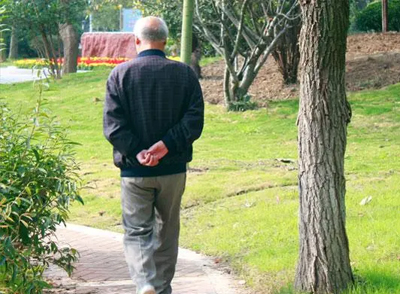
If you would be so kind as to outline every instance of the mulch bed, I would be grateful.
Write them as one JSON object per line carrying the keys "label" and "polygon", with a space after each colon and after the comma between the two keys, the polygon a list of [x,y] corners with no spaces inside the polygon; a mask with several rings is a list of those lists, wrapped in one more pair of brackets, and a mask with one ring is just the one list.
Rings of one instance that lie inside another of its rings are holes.
{"label": "mulch bed", "polygon": [[[358,91],[368,89],[378,89],[396,83],[400,83],[400,33],[390,33],[386,34],[364,34],[349,36],[348,41],[347,64],[347,78],[346,83],[348,91]],[[253,100],[258,102],[262,106],[271,100],[280,100],[291,99],[299,96],[298,85],[287,86],[283,85],[282,77],[273,59],[271,57],[266,63],[251,87],[249,92]],[[206,66],[202,70],[203,78],[201,82],[205,98],[205,100],[212,104],[223,104],[223,82],[224,62],[222,61]]]}

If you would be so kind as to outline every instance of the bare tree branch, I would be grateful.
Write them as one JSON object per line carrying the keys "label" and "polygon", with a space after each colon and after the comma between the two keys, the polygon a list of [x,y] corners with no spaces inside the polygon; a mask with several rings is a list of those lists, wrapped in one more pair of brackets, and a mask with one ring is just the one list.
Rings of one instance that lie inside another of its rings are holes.
{"label": "bare tree branch", "polygon": [[[243,27],[243,36],[246,41],[250,47],[254,47],[256,42],[257,38],[256,34],[251,31],[245,24]],[[223,12],[225,13],[232,23],[232,24],[236,26],[237,30],[239,28],[239,24],[240,22],[232,10],[228,8],[226,8]]]}
{"label": "bare tree branch", "polygon": [[[221,35],[221,39],[223,40],[224,48],[225,48],[223,57],[224,56],[226,64],[226,68],[228,69],[231,76],[233,80],[233,82],[236,86],[239,82],[239,80],[233,64],[234,58],[236,56],[233,56],[229,55],[228,45],[226,41],[227,41],[226,38],[227,34],[225,34],[222,30]],[[221,26],[223,29],[223,24],[225,20],[226,15],[224,13],[221,18],[222,21]],[[222,0],[222,10],[224,10],[225,6],[225,1],[227,0]]]}
{"label": "bare tree branch", "polygon": [[281,37],[285,32],[287,28],[286,25],[275,37],[274,39],[267,48],[264,54],[264,55],[255,68],[255,73],[258,74],[258,73],[261,68],[265,63],[267,59],[271,53],[277,43]]}
{"label": "bare tree branch", "polygon": [[245,0],[243,3],[241,10],[240,21],[238,29],[237,37],[234,44],[234,47],[231,54],[231,58],[233,58],[236,56],[238,49],[240,40],[242,36],[243,28],[244,24],[245,12],[246,7],[249,2],[249,0]]}
{"label": "bare tree branch", "polygon": [[214,48],[220,55],[224,55],[224,50],[221,49],[222,44],[219,42],[218,41],[213,34],[204,23],[201,17],[201,15],[199,11],[199,0],[196,0],[195,11],[196,19],[199,23],[201,27],[201,29],[210,42],[214,44]]}

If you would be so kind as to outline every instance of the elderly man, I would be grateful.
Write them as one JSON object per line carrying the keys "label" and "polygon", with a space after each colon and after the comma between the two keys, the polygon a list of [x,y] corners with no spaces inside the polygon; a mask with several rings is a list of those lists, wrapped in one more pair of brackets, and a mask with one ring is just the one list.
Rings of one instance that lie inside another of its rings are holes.
{"label": "elderly man", "polygon": [[201,88],[194,72],[187,65],[167,59],[164,52],[169,29],[161,18],[146,17],[137,22],[135,28],[135,41],[138,54],[137,58],[116,67],[109,76],[104,109],[104,135],[113,146],[114,164],[121,169],[121,191],[125,254],[129,269],[139,294],[172,294],[171,281],[174,275],[177,260],[180,217],[180,205],[185,186],[187,163],[192,160],[192,143],[201,136],[204,118],[204,106]]}

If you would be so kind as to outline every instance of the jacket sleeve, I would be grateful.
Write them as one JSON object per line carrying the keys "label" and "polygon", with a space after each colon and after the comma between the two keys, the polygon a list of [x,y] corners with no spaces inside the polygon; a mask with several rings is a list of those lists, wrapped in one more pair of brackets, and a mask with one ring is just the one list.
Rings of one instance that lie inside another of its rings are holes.
{"label": "jacket sleeve", "polygon": [[113,146],[118,151],[125,156],[135,156],[139,152],[138,148],[140,144],[139,138],[133,133],[129,123],[129,119],[127,116],[122,102],[124,98],[123,93],[119,87],[118,81],[114,72],[112,72],[107,82],[103,118],[103,131],[106,138]]}
{"label": "jacket sleeve", "polygon": [[166,133],[162,140],[168,149],[170,154],[180,153],[186,150],[195,140],[199,138],[202,132],[204,123],[204,104],[202,92],[199,82],[190,68],[189,70],[189,102],[186,110],[181,120]]}

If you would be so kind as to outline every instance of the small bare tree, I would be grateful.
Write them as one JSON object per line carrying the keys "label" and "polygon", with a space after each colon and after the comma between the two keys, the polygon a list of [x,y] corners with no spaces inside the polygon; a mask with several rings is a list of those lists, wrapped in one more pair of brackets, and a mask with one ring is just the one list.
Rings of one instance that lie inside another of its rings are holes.
{"label": "small bare tree", "polygon": [[280,39],[293,22],[299,18],[297,7],[297,1],[281,0],[196,0],[195,19],[195,28],[205,35],[217,52],[223,56],[226,64],[224,83],[225,104],[228,110],[238,110],[248,108],[249,97],[248,91],[260,70],[274,49]]}

